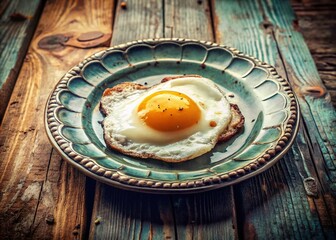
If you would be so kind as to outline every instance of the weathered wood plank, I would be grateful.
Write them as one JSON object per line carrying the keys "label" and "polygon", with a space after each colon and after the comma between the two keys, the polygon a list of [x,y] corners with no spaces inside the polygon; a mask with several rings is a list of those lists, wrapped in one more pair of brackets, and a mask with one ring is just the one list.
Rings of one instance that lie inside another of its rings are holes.
{"label": "weathered wood plank", "polygon": [[114,33],[112,38],[111,45],[115,45],[135,40],[149,38],[158,38],[163,36],[163,29],[162,24],[163,14],[162,1],[157,0],[139,1],[133,0],[127,1],[127,8],[125,9],[120,6],[121,1],[119,0],[117,5],[115,21],[113,28]]}
{"label": "weathered wood plank", "polygon": [[13,1],[1,1],[0,18],[0,60],[1,58],[0,67],[0,97],[1,101],[0,106],[0,124],[1,122],[14,86],[26,52],[35,29],[42,7],[42,0],[27,1],[19,0]]}
{"label": "weathered wood plank", "polygon": [[102,48],[86,50],[63,46],[59,44],[56,48],[47,50],[39,48],[38,43],[44,37],[56,34],[62,34],[70,31],[82,33],[99,30],[105,33],[111,33],[113,5],[113,1],[48,1],[47,2],[21,70],[8,107],[5,114],[0,135],[0,187],[1,191],[0,212],[0,239],[48,239],[52,238],[63,239],[82,238],[87,234],[83,228],[86,224],[86,205],[91,204],[82,200],[91,198],[87,196],[94,193],[94,185],[89,183],[83,175],[60,159],[59,155],[55,153],[44,131],[44,107],[49,94],[57,82],[67,70],[85,57]]}
{"label": "weathered wood plank", "polygon": [[336,83],[335,79],[336,75],[336,46],[333,41],[336,37],[335,24],[336,26],[336,19],[334,15],[336,10],[336,3],[331,1],[314,1],[292,1],[293,9],[295,10],[296,16],[295,26],[302,34],[314,59],[321,78],[329,92],[331,96],[331,100],[335,108],[336,106]]}
{"label": "weathered wood plank", "polygon": [[210,16],[210,9],[208,1],[186,1],[170,0],[166,0],[164,10],[164,37],[173,38],[191,38],[201,40],[212,41],[214,40],[213,36],[212,23]]}
{"label": "weathered wood plank", "polygon": [[[243,183],[238,185],[235,189],[236,198],[238,199],[237,203],[241,208],[239,214],[240,222],[243,227],[241,234],[244,238],[251,239],[257,238],[264,239],[268,239],[276,236],[280,239],[311,239],[309,238],[323,239],[325,235],[312,197],[307,197],[304,186],[302,183],[303,179],[302,174],[297,168],[296,163],[302,161],[298,152],[290,151],[279,163],[259,176]],[[329,219],[326,212],[323,214]],[[326,232],[330,231],[327,228]],[[324,206],[322,199],[322,206]]]}
{"label": "weathered wood plank", "polygon": [[[324,92],[325,88],[319,76],[313,60],[301,34],[295,30],[293,23],[295,20],[293,11],[288,2],[283,4],[277,3],[268,11],[266,15],[275,26],[275,40],[277,41],[282,57],[287,76],[290,81],[297,84],[301,89],[295,91],[299,96],[299,100],[302,111],[303,121],[306,127],[305,136],[305,140],[308,144],[311,157],[303,158],[307,161],[312,160],[317,173],[317,178],[321,186],[319,198],[315,201],[317,211],[321,219],[330,219],[326,221],[321,221],[323,225],[325,234],[329,237],[335,235],[336,223],[336,213],[335,209],[336,201],[336,173],[335,169],[336,165],[336,112],[331,103],[329,93]],[[311,93],[310,89],[321,89],[318,94]],[[277,16],[275,12],[282,12],[287,13],[282,16]],[[303,153],[305,144],[298,144]],[[263,8],[268,9],[267,3],[263,1]]]}
{"label": "weathered wood plank", "polygon": [[[237,229],[235,216],[232,187],[228,187],[221,189],[204,193],[180,196],[176,195],[172,196],[177,235],[177,239],[234,239],[237,235],[235,229]],[[203,40],[214,41],[214,35],[209,3],[208,1],[196,1],[190,0],[184,1],[170,0],[165,2],[165,16],[164,20],[166,37],[179,37]]]}
{"label": "weathered wood plank", "polygon": [[174,221],[172,213],[172,205],[169,196],[146,194],[125,191],[107,186],[99,183],[96,192],[95,205],[92,219],[91,238],[98,239],[175,239],[174,226]]}
{"label": "weathered wood plank", "polygon": [[[155,195],[131,192],[114,188],[103,184],[97,183],[94,206],[91,223],[90,238],[95,239],[175,239],[174,222],[171,200],[168,195]],[[116,8],[116,17],[113,30],[112,45],[128,42],[138,39],[162,37],[163,29],[163,15],[162,0],[148,0],[134,1],[127,1],[127,9],[121,8],[120,0]]]}
{"label": "weathered wood plank", "polygon": [[177,239],[237,239],[237,224],[235,216],[235,211],[232,187],[228,187],[204,193],[177,196],[173,196],[174,215],[176,220]]}
{"label": "weathered wood plank", "polygon": [[[335,112],[325,98],[316,99],[312,96],[307,96],[306,86],[318,87],[324,91],[324,87],[319,77],[313,61],[301,35],[294,28],[292,24],[294,17],[288,1],[239,1],[235,2],[229,1],[213,1],[216,32],[216,41],[232,46],[246,53],[254,56],[275,66],[279,73],[290,80],[294,89],[298,95],[303,114],[305,127],[299,133],[300,142],[295,143],[293,148],[280,163],[266,173],[238,185],[234,191],[238,199],[242,198],[239,203],[242,209],[238,217],[238,226],[240,222],[244,227],[240,232],[240,236],[246,237],[253,236],[264,238],[268,238],[274,235],[284,237],[301,237],[318,235],[323,228],[323,236],[331,236],[336,233],[330,227],[330,223],[334,226],[335,213],[334,208],[335,200],[333,196],[335,150],[334,146],[335,132],[333,121],[335,121]],[[309,184],[317,186],[318,199],[306,196],[304,190]],[[266,202],[264,198],[257,198],[251,200],[252,196],[262,196],[264,188],[271,189],[272,193]],[[263,219],[272,219],[273,226],[263,226]],[[281,191],[273,188],[280,183],[284,187]],[[297,164],[293,165],[290,160],[294,153]],[[315,109],[318,105],[320,113],[315,113]],[[319,219],[329,219],[320,224]],[[309,177],[313,177],[315,181],[309,182]],[[279,179],[275,178],[279,174],[284,177]],[[319,164],[323,160],[324,164]]]}

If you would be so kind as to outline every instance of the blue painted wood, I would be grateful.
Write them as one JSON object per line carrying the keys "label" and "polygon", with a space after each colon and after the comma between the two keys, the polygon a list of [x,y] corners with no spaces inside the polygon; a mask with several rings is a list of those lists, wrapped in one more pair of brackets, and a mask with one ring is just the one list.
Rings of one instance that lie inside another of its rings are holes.
{"label": "blue painted wood", "polygon": [[[281,238],[329,237],[334,236],[336,223],[335,200],[335,174],[336,114],[330,102],[328,102],[329,97],[319,77],[316,67],[302,36],[295,28],[295,17],[291,7],[289,1],[213,1],[216,36],[217,41],[237,48],[275,66],[280,74],[291,82],[294,90],[298,95],[303,117],[303,121],[298,138],[292,149],[277,166],[262,175],[238,185],[235,189],[235,196],[241,208],[237,221],[245,227],[240,230],[240,236],[246,237],[250,235],[262,238],[269,238],[275,235]],[[265,225],[265,218],[272,223]],[[257,199],[253,196],[262,196]],[[282,186],[279,190],[278,185]]]}
{"label": "blue painted wood", "polygon": [[29,44],[31,38],[34,32],[42,7],[42,0],[34,0],[30,1],[20,0],[15,0],[11,1],[2,1],[1,4],[3,8],[0,9],[0,60],[1,58],[0,67],[0,123],[1,123],[5,110],[13,89]]}

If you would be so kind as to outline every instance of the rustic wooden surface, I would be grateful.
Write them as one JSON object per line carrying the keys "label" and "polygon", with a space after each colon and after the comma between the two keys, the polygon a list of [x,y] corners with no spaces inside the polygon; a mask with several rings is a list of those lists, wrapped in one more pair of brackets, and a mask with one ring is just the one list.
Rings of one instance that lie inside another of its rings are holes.
{"label": "rustic wooden surface", "polygon": [[332,103],[336,108],[336,83],[335,79],[336,73],[336,45],[334,41],[336,37],[336,33],[335,29],[336,23],[336,19],[335,15],[336,9],[336,2],[327,0],[320,1],[312,0],[292,0],[292,5],[297,17],[297,21],[294,22],[294,26],[301,32],[308,46],[316,64],[319,74],[330,94]]}
{"label": "rustic wooden surface", "polygon": [[91,198],[92,184],[84,176],[64,162],[51,146],[44,131],[44,124],[43,120],[45,103],[54,86],[66,71],[81,59],[99,50],[97,48],[88,50],[61,46],[50,50],[38,48],[38,44],[41,39],[47,36],[72,32],[84,33],[98,29],[103,32],[111,33],[114,3],[109,1],[65,1],[50,1],[46,3],[34,36],[27,53],[1,126],[0,147],[0,187],[1,191],[0,214],[0,239],[23,239],[27,238],[38,239],[48,239],[52,238],[63,239],[80,238],[88,234],[86,213],[91,209],[86,206]]}
{"label": "rustic wooden surface", "polygon": [[[307,48],[303,43],[303,39],[300,33],[293,27],[294,15],[289,5],[279,1],[244,1],[231,3],[229,7],[220,1],[216,1],[214,14],[218,17],[217,26],[217,41],[233,45],[242,51],[264,60],[275,66],[280,74],[287,77],[292,84],[293,88],[298,95],[303,117],[303,121],[298,138],[301,142],[297,141],[294,146],[279,164],[262,174],[237,186],[236,191],[241,200],[244,194],[262,196],[261,198],[253,198],[253,201],[241,202],[243,210],[238,214],[245,217],[241,221],[244,225],[243,236],[255,235],[267,240],[276,234],[281,238],[293,238],[297,237],[306,238],[313,236],[321,237],[326,236],[330,237],[334,235],[336,213],[334,208],[336,200],[329,196],[335,194],[334,189],[326,189],[321,186],[333,186],[335,178],[328,179],[325,175],[334,176],[335,150],[335,135],[328,137],[324,136],[323,132],[335,133],[335,112],[331,105],[321,108],[321,103],[327,104],[328,94],[315,99],[305,89],[309,87],[315,87],[324,88]],[[306,184],[313,184],[317,185],[316,193],[305,193]],[[273,220],[273,224],[267,228],[259,223],[265,218]],[[262,211],[252,215],[250,210],[259,205],[263,206]],[[245,17],[237,19],[231,18],[240,14]],[[251,29],[242,33],[238,29]],[[319,221],[327,216],[327,221]],[[322,121],[318,115],[325,116]],[[253,39],[253,41],[245,41],[245,39]],[[224,32],[231,33],[224,36]],[[316,123],[320,124],[316,130]],[[312,195],[317,195],[315,200]],[[310,140],[314,144],[308,144]],[[324,113],[318,114],[319,110]],[[310,134],[305,136],[309,130]],[[311,165],[315,165],[316,170]],[[275,14],[279,12],[284,14]]]}
{"label": "rustic wooden surface", "polygon": [[1,1],[0,12],[0,60],[1,58],[0,67],[0,97],[1,101],[0,108],[0,124],[1,122],[6,108],[20,70],[24,58],[40,14],[42,7],[42,0],[36,0],[32,1],[16,0],[11,1],[7,0]]}
{"label": "rustic wooden surface", "polygon": [[[315,2],[311,0],[293,0],[295,15],[289,1],[270,1],[190,0],[186,1],[170,0],[128,0],[126,9],[120,7],[121,1],[46,1],[35,31],[33,22],[39,15],[39,4],[31,9],[33,18],[22,27],[27,32],[15,46],[17,57],[13,62],[3,65],[5,69],[13,68],[18,74],[12,76],[10,81],[16,84],[12,94],[1,126],[0,141],[0,239],[177,239],[332,239],[336,234],[335,159],[336,145],[336,114],[330,100],[335,104],[335,46],[331,40],[335,36],[333,12],[336,4],[329,2]],[[143,38],[166,37],[183,37],[214,41],[235,47],[274,65],[281,75],[289,79],[298,97],[302,111],[302,122],[299,134],[292,148],[275,166],[258,176],[236,185],[204,193],[185,195],[157,195],[137,193],[113,188],[87,178],[64,162],[51,146],[44,132],[43,119],[44,104],[53,87],[64,73],[83,58],[103,48],[82,49],[58,44],[42,48],[37,44],[45,37],[57,34],[78,34],[98,30],[106,34],[112,33],[111,45]],[[19,1],[7,2],[0,6],[0,16],[2,20],[12,4],[23,4]],[[0,50],[0,55],[8,52],[14,41],[10,41]],[[23,54],[29,42],[29,31],[35,32],[27,54]],[[1,103],[1,107],[6,108],[8,103]],[[323,34],[315,35],[322,28]]]}

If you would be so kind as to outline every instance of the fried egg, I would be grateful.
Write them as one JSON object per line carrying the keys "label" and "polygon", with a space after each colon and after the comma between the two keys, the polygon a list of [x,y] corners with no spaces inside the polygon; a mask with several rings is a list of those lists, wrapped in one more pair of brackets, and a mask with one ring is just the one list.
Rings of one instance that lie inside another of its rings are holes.
{"label": "fried egg", "polygon": [[101,109],[106,115],[103,122],[104,138],[108,146],[125,154],[138,157],[158,159],[169,162],[179,162],[191,159],[210,151],[216,144],[220,135],[227,127],[231,120],[230,104],[221,89],[209,79],[201,77],[179,77],[153,86],[148,88],[139,84],[129,82],[120,84],[112,88],[105,90],[101,102]]}

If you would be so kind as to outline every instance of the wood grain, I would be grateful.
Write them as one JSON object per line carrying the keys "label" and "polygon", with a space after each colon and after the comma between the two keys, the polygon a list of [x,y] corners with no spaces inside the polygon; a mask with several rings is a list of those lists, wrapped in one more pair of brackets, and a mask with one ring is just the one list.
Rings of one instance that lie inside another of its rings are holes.
{"label": "wood grain", "polygon": [[109,1],[47,1],[32,42],[30,46],[20,73],[4,118],[0,135],[0,187],[1,191],[0,214],[0,239],[51,239],[68,239],[85,237],[86,213],[85,209],[87,202],[82,200],[87,196],[91,190],[93,195],[94,189],[85,189],[85,185],[95,186],[86,182],[86,178],[76,170],[69,166],[55,153],[44,132],[44,107],[49,94],[57,82],[67,70],[85,57],[101,49],[92,49],[88,50],[64,47],[54,50],[43,50],[38,47],[38,43],[43,37],[73,31],[84,33],[88,31],[99,30],[105,33],[111,33],[112,24],[113,2]]}
{"label": "wood grain", "polygon": [[13,89],[28,47],[36,26],[42,7],[42,0],[29,1],[15,0],[13,1],[1,1],[0,18],[0,60],[1,58],[0,67],[0,97],[1,101],[0,106],[0,124],[1,122]]}
{"label": "wood grain", "polygon": [[176,196],[172,196],[173,199],[174,213],[176,223],[177,239],[238,239],[237,231],[238,227],[235,216],[236,212],[234,201],[233,187],[224,188],[204,193]]}
{"label": "wood grain", "polygon": [[92,230],[90,238],[99,239],[175,239],[174,224],[174,219],[172,213],[172,205],[169,196],[146,194],[131,192],[113,188],[99,183],[96,192],[95,204],[92,221]]}
{"label": "wood grain", "polygon": [[170,0],[166,0],[164,7],[164,37],[173,38],[189,38],[201,40],[212,41],[214,40],[213,35],[212,23],[210,15],[210,9],[208,1],[188,1]]}
{"label": "wood grain", "polygon": [[336,46],[334,42],[336,35],[335,27],[336,23],[335,13],[336,9],[336,3],[332,1],[292,1],[292,5],[296,15],[295,27],[301,32],[310,51],[313,57],[322,80],[331,95],[331,100],[335,108],[336,106]]}
{"label": "wood grain", "polygon": [[[117,189],[98,182],[95,194],[95,202],[91,222],[90,239],[175,239],[174,221],[170,197],[167,195],[153,195],[133,192]],[[114,24],[111,44],[114,45],[140,39],[162,37],[163,30],[162,17],[163,19],[162,2],[158,0],[144,1],[134,1],[127,1],[127,9],[121,8],[120,0],[116,7],[116,20]]]}
{"label": "wood grain", "polygon": [[[177,239],[215,239],[219,238],[226,239],[233,239],[237,237],[235,213],[232,187],[225,188],[205,193],[177,196],[179,195],[172,196],[173,208],[176,225]],[[214,34],[212,26],[212,22],[209,3],[208,1],[182,1],[170,0],[165,2],[165,16],[164,20],[166,37],[178,37],[203,40],[214,41]]]}
{"label": "wood grain", "polygon": [[158,38],[163,36],[163,25],[162,27],[163,9],[162,0],[155,0],[139,1],[133,0],[127,1],[127,9],[122,8],[120,4],[123,2],[119,0],[116,9],[116,18],[113,28],[114,33],[112,38],[111,45],[115,45],[131,41],[140,39],[153,38]]}
{"label": "wood grain", "polygon": [[[301,172],[297,170],[296,161],[303,161],[291,151],[279,162],[279,163],[259,176],[238,185],[235,189],[237,204],[241,208],[239,213],[240,217],[239,221],[243,227],[241,234],[242,238],[253,239],[257,238],[262,239],[269,239],[276,235],[280,239],[309,239],[313,237],[317,239],[322,239],[325,237],[319,217],[319,213],[317,213],[311,196],[307,198],[304,186],[302,182]],[[326,212],[321,216],[327,216]]]}
{"label": "wood grain", "polygon": [[[312,58],[302,36],[293,26],[294,15],[288,1],[241,1],[237,2],[221,1],[213,1],[216,32],[217,41],[235,47],[244,52],[254,56],[275,66],[280,74],[289,79],[293,88],[298,95],[304,119],[304,126],[300,131],[298,139],[291,151],[273,168],[257,177],[235,186],[235,197],[242,208],[238,213],[237,220],[244,228],[239,230],[239,236],[246,238],[269,238],[275,235],[281,238],[302,238],[316,236],[329,237],[336,233],[330,225],[334,225],[335,214],[334,207],[335,203],[334,190],[326,187],[334,185],[334,174],[335,150],[333,141],[335,130],[333,122],[335,114],[326,94],[321,98],[316,98],[307,94],[304,90],[304,86],[317,86],[324,90],[324,86],[320,79]],[[269,219],[272,223],[265,228],[265,219]],[[264,199],[265,191],[271,194]],[[318,104],[319,110],[313,110]],[[278,185],[282,185],[281,189],[276,189]],[[322,222],[318,219],[329,219]],[[261,197],[252,199],[255,195]],[[290,160],[295,161],[295,165]]]}
{"label": "wood grain", "polygon": [[[307,162],[312,160],[317,173],[316,175],[322,188],[320,198],[315,201],[316,208],[321,219],[330,219],[326,221],[322,221],[324,233],[329,237],[335,235],[336,223],[336,212],[334,207],[336,204],[335,192],[336,176],[335,168],[336,164],[336,112],[331,103],[329,93],[327,93],[323,96],[317,97],[307,91],[307,87],[314,87],[318,86],[325,89],[317,70],[308,48],[301,34],[297,31],[293,25],[295,20],[293,11],[289,3],[285,4],[275,4],[266,15],[274,24],[278,28],[275,28],[275,36],[286,72],[287,77],[291,82],[301,87],[301,91],[296,91],[299,96],[299,101],[305,127],[305,140],[306,144],[300,144],[299,147],[304,150],[304,145],[308,144],[310,148],[306,149],[312,155],[302,158]],[[276,14],[278,12],[283,12],[287,14],[282,15]],[[267,8],[265,1],[262,7]]]}

